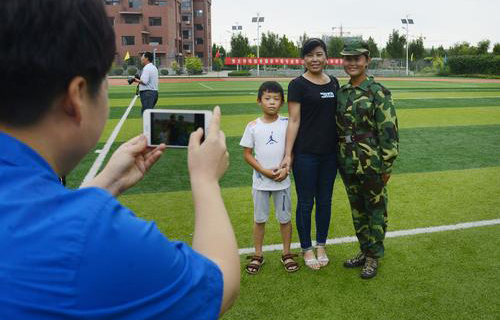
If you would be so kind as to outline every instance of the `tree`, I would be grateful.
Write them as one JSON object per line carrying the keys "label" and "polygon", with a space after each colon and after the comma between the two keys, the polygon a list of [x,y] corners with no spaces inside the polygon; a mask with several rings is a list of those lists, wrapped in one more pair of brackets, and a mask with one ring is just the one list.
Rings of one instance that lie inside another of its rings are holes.
{"label": "tree", "polygon": [[377,45],[372,37],[370,36],[367,41],[367,44],[370,52],[370,56],[373,57],[379,57],[380,55],[379,49],[378,49]]}
{"label": "tree", "polygon": [[496,55],[500,55],[500,43],[495,43],[493,49],[493,54]]}
{"label": "tree", "polygon": [[340,52],[341,52],[344,46],[344,42],[342,38],[340,37],[331,37],[327,44],[328,54],[329,57],[340,58],[341,56]]}
{"label": "tree", "polygon": [[227,57],[226,56],[226,52],[225,48],[221,45],[222,46],[219,46],[214,43],[212,47],[212,56],[214,59],[218,50],[221,58]]}
{"label": "tree", "polygon": [[294,58],[299,57],[299,51],[295,44],[286,37],[286,35],[284,35],[280,38],[279,43],[279,55],[282,57],[289,57]]}
{"label": "tree", "polygon": [[309,38],[309,36],[304,32],[302,36],[300,36],[298,42],[297,41],[297,46],[299,49],[303,49],[302,48],[304,44]]}
{"label": "tree", "polygon": [[389,40],[386,45],[386,52],[389,58],[400,59],[401,59],[406,56],[405,55],[405,51],[406,37],[403,35],[399,35],[399,31],[397,30],[393,30],[392,34],[389,36]]}
{"label": "tree", "polygon": [[483,40],[479,42],[478,41],[477,48],[477,54],[487,54],[490,45],[490,41],[488,40]]}
{"label": "tree", "polygon": [[260,44],[260,56],[263,57],[279,57],[279,42],[280,42],[278,34],[276,34],[272,32],[268,32],[267,34],[262,33]]}
{"label": "tree", "polygon": [[442,45],[441,45],[437,48],[436,52],[437,56],[442,57],[446,56],[446,51]]}
{"label": "tree", "polygon": [[231,56],[234,57],[245,57],[252,52],[250,47],[248,38],[243,36],[241,33],[236,34],[238,35],[233,35],[231,39]]}
{"label": "tree", "polygon": [[187,57],[186,60],[186,69],[188,73],[192,75],[195,74],[201,74],[202,72],[202,63],[200,58],[196,57]]}
{"label": "tree", "polygon": [[473,55],[477,54],[477,50],[478,49],[473,46],[472,46],[467,42],[463,42],[461,43],[457,43],[453,45],[453,46],[449,48],[448,53],[450,56],[469,55]]}
{"label": "tree", "polygon": [[385,59],[388,58],[388,54],[387,53],[386,48],[382,48],[381,52],[380,53],[381,58]]}
{"label": "tree", "polygon": [[409,60],[412,56],[415,59],[422,59],[425,55],[425,50],[422,37],[419,38],[411,42],[410,43],[408,48]]}

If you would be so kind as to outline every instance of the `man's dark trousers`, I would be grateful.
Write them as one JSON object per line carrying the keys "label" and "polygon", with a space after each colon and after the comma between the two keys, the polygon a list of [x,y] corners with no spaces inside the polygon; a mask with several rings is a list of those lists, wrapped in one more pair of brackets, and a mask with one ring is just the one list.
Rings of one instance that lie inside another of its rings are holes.
{"label": "man's dark trousers", "polygon": [[142,90],[144,91],[140,91],[140,96],[142,107],[141,114],[143,114],[146,109],[153,109],[155,106],[158,100],[158,91],[154,90]]}

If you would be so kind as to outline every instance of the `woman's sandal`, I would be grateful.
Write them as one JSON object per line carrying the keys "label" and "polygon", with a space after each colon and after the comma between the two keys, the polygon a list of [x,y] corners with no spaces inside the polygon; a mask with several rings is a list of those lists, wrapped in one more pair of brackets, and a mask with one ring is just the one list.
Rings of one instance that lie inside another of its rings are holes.
{"label": "woman's sandal", "polygon": [[[304,256],[304,262],[306,266],[313,270],[319,270],[321,266],[319,262],[316,258],[313,252],[313,258],[307,259]],[[312,267],[315,265],[319,265],[319,267],[317,268]],[[312,249],[310,251],[314,251]]]}
{"label": "woman's sandal", "polygon": [[316,246],[316,250],[320,247],[322,247],[325,252],[325,254],[320,256],[321,255],[317,255],[317,260],[321,266],[322,267],[324,267],[328,265],[329,261],[329,259],[327,255],[326,254],[326,250],[324,246]]}
{"label": "woman's sandal", "polygon": [[[245,266],[245,270],[248,274],[255,275],[260,271],[261,267],[264,263],[264,257],[262,256],[252,255],[254,256],[247,256],[246,260],[247,259],[251,261]],[[257,263],[253,262],[255,261],[259,263]]]}
{"label": "woman's sandal", "polygon": [[281,256],[281,261],[284,266],[284,270],[289,273],[298,271],[300,268],[299,264],[294,260],[295,257],[299,257],[298,256],[297,254],[286,254]]}

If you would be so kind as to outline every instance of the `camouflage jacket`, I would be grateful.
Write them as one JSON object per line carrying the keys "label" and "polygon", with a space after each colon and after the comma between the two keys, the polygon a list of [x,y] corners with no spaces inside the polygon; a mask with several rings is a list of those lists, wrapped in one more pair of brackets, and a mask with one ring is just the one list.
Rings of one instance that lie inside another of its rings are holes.
{"label": "camouflage jacket", "polygon": [[374,137],[369,137],[357,142],[350,143],[340,140],[338,157],[340,169],[345,173],[370,174],[390,173],[392,169],[392,164],[399,152],[399,142],[397,118],[390,91],[379,83],[375,82],[374,78],[370,76],[357,87],[353,87],[350,83],[342,86],[338,92],[338,104],[336,112],[336,123],[339,136],[362,135],[371,132]]}

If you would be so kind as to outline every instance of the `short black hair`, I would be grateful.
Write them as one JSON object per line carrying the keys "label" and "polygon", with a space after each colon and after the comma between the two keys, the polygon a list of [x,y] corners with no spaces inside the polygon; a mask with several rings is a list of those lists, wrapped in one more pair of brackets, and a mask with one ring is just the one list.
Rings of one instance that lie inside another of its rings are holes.
{"label": "short black hair", "polygon": [[150,52],[144,52],[143,54],[145,58],[147,58],[149,62],[153,62],[154,58],[153,54]]}
{"label": "short black hair", "polygon": [[315,48],[320,47],[324,50],[326,56],[328,56],[327,48],[325,42],[322,40],[318,38],[310,38],[304,42],[302,49],[301,56],[303,58],[309,53],[313,51]]}
{"label": "short black hair", "polygon": [[264,81],[260,86],[258,92],[258,100],[261,100],[262,97],[265,92],[274,93],[279,93],[283,103],[284,101],[284,92],[282,87],[278,82],[274,81]]}
{"label": "short black hair", "polygon": [[17,127],[33,125],[42,118],[55,100],[65,92],[71,80],[77,76],[81,76],[88,82],[89,93],[93,98],[99,92],[100,86],[110,68],[116,52],[114,31],[106,14],[102,0],[0,0],[0,72],[4,80],[0,86],[0,122]]}

